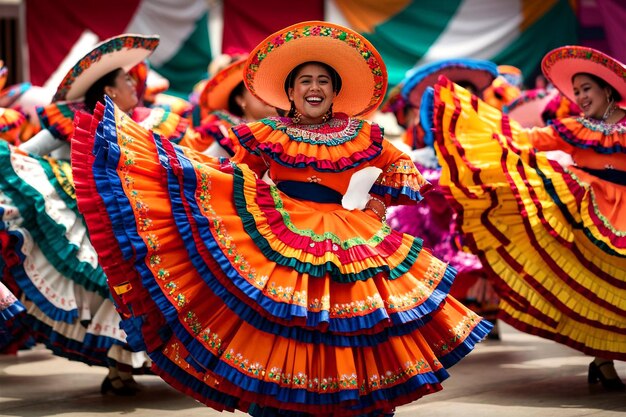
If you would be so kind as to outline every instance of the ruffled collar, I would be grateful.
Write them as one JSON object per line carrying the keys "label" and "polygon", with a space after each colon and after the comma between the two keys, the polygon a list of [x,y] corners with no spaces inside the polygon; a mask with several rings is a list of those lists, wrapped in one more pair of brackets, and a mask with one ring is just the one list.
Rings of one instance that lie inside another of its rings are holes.
{"label": "ruffled collar", "polygon": [[273,117],[264,119],[258,122],[239,126],[233,129],[242,146],[250,152],[259,155],[266,155],[282,165],[301,168],[308,167],[321,171],[340,171],[357,166],[378,156],[382,149],[383,132],[378,125],[369,123],[361,119],[353,118],[343,114],[336,114],[334,118],[322,124],[308,125],[295,124],[291,118],[281,117]]}
{"label": "ruffled collar", "polygon": [[554,120],[548,122],[558,133],[563,140],[575,147],[586,149],[592,149],[601,154],[626,153],[626,124],[621,123],[611,124],[596,120],[583,117],[576,117],[574,118],[566,118]]}

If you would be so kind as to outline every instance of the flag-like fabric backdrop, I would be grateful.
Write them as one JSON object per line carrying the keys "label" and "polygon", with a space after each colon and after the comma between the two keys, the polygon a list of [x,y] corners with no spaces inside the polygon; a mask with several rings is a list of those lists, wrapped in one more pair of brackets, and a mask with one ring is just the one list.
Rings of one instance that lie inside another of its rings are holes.
{"label": "flag-like fabric backdrop", "polygon": [[[172,89],[184,94],[190,91],[194,84],[205,76],[210,59],[223,51],[248,51],[267,35],[288,25],[303,20],[324,20],[346,25],[364,34],[381,53],[387,65],[392,86],[400,81],[411,67],[437,59],[464,57],[488,59],[500,64],[513,65],[521,69],[526,77],[536,74],[542,56],[553,47],[577,43],[578,22],[574,6],[578,0],[454,0],[442,1],[420,0],[309,0],[295,6],[293,0],[176,0],[110,0],[106,2],[87,0],[80,2],[73,0],[26,0],[31,82],[42,86],[60,64],[84,31],[88,29],[101,39],[124,32],[161,35],[161,44],[151,58],[152,67],[171,81]],[[607,11],[620,0],[594,0],[599,4],[603,2]],[[212,31],[210,21],[220,21],[219,31]]]}
{"label": "flag-like fabric backdrop", "polygon": [[[105,1],[93,0],[26,0],[26,18],[30,79],[33,85],[44,85],[64,61],[86,31],[95,34],[94,41],[102,40],[122,33],[159,34],[161,38],[160,44],[149,60],[155,70],[170,80],[172,90],[184,93],[190,92],[195,83],[206,76],[207,67],[212,57],[208,32],[208,9],[206,0],[109,0]],[[81,57],[90,50],[95,42],[81,43],[79,51],[73,50],[74,61]],[[75,63],[66,62],[62,75]]]}
{"label": "flag-like fabric backdrop", "polygon": [[[415,0],[406,2],[405,7],[384,19],[381,14],[378,20],[370,19],[370,27],[358,27],[380,51],[389,69],[391,85],[403,79],[405,71],[414,66],[440,59],[459,58],[474,58],[491,60],[498,64],[508,64],[520,68],[525,76],[533,74],[544,54],[555,47],[576,42],[576,16],[567,0],[452,0],[446,1]],[[352,0],[335,0],[351,26],[358,24],[354,19],[371,13],[370,1]]]}

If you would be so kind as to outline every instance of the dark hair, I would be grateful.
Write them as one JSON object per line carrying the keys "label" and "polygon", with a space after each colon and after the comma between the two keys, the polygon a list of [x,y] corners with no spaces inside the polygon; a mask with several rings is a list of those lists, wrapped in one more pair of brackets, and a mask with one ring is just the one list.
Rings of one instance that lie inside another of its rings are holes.
{"label": "dark hair", "polygon": [[295,81],[295,77],[304,66],[311,64],[319,65],[323,67],[327,70],[330,75],[331,81],[333,88],[333,92],[339,93],[341,89],[342,85],[342,81],[339,75],[336,70],[329,65],[325,63],[317,61],[308,61],[300,64],[290,71],[284,82],[284,90],[287,95],[289,88],[293,88]]}
{"label": "dark hair", "polygon": [[454,82],[456,83],[456,84],[464,88],[469,90],[471,89],[473,93],[478,94],[481,92],[474,83],[468,80],[459,80]]}
{"label": "dark hair", "polygon": [[232,114],[241,117],[245,116],[242,107],[237,103],[236,98],[243,95],[245,90],[245,86],[243,80],[230,92],[228,99],[228,111]]}
{"label": "dark hair", "polygon": [[600,77],[596,75],[584,72],[580,72],[573,75],[571,79],[572,85],[575,78],[580,75],[584,75],[590,78],[595,82],[602,88],[609,88],[611,92],[611,96],[615,102],[620,102],[622,99],[621,94],[611,85],[606,81]]}
{"label": "dark hair", "polygon": [[84,103],[90,113],[94,113],[93,112],[98,102],[104,103],[105,87],[115,87],[115,80],[122,68],[118,68],[101,77],[91,85],[85,94]]}

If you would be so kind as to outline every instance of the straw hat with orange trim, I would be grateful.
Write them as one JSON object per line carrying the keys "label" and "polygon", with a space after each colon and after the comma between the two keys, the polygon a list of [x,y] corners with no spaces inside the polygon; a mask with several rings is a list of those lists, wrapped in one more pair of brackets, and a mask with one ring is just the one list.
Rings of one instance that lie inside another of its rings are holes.
{"label": "straw hat with orange trim", "polygon": [[341,76],[342,86],[333,103],[334,111],[344,113],[353,116],[371,113],[377,108],[384,98],[387,86],[387,73],[385,65],[379,53],[370,42],[357,32],[339,25],[321,21],[307,21],[290,26],[271,35],[264,40],[250,53],[244,73],[244,81],[247,87],[256,97],[270,105],[285,110],[290,109],[290,103],[284,88],[285,80],[292,69],[304,62],[317,61],[330,65]]}
{"label": "straw hat with orange trim", "polygon": [[589,73],[602,79],[614,88],[621,96],[622,104],[626,103],[626,66],[620,62],[601,52],[592,48],[580,46],[564,46],[548,52],[544,57],[541,64],[542,70],[547,79],[564,95],[572,101],[577,102],[573,91],[572,78],[576,73]]}
{"label": "straw hat with orange trim", "polygon": [[147,36],[131,34],[125,34],[110,38],[98,44],[69,70],[59,85],[52,101],[75,100],[81,100],[91,85],[106,74],[118,68],[127,71],[148,57],[155,50],[159,43],[158,35]]}
{"label": "straw hat with orange trim", "polygon": [[236,61],[219,71],[210,79],[206,83],[199,97],[199,105],[208,111],[221,110],[228,110],[228,100],[231,93],[238,84],[243,81],[243,72],[247,62],[247,56]]}

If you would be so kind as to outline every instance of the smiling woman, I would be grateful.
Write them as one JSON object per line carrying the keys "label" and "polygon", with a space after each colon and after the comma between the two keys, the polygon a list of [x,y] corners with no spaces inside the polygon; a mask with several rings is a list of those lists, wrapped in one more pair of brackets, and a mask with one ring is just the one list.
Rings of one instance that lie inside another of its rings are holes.
{"label": "smiling woman", "polygon": [[[548,126],[526,129],[448,80],[442,80],[436,85],[433,99],[429,102],[439,161],[443,168],[440,183],[458,213],[458,224],[463,234],[465,249],[478,255],[493,281],[500,297],[500,318],[523,331],[549,338],[595,357],[589,365],[588,380],[590,384],[599,383],[607,390],[625,390],[625,386],[616,373],[613,361],[626,359],[626,111],[617,105],[626,95],[626,66],[599,51],[581,46],[566,46],[550,51],[541,63],[545,75],[559,91],[583,110],[583,115],[548,121]],[[547,151],[563,151],[570,155],[569,163],[550,160]]]}
{"label": "smiling woman", "polygon": [[373,111],[383,99],[387,83],[384,62],[370,43],[359,34],[338,25],[317,21],[299,23],[269,36],[250,53],[243,77],[249,91],[267,104],[290,111],[288,117],[272,117],[234,127],[230,136],[238,149],[229,162],[203,158],[138,127],[109,101],[93,118],[82,118],[72,158],[75,175],[83,179],[77,189],[79,203],[106,267],[109,284],[120,297],[130,338],[148,350],[160,376],[176,388],[218,410],[240,409],[257,416],[377,416],[393,414],[395,407],[440,390],[448,368],[466,356],[492,327],[448,294],[456,271],[424,249],[420,239],[394,231],[386,224],[385,209],[388,204],[415,204],[430,187],[407,156],[384,139],[380,127],[355,116]]}
{"label": "smiling woman", "polygon": [[586,117],[614,124],[621,121],[626,115],[626,111],[617,106],[616,102],[622,101],[622,96],[617,90],[601,78],[595,75],[587,73],[576,73],[572,78],[572,82],[573,92],[576,102],[583,111]]}
{"label": "smiling woman", "polygon": [[290,72],[285,82],[286,92],[291,103],[291,107],[288,116],[293,118],[297,123],[306,124],[317,124],[325,122],[332,118],[332,104],[335,97],[341,90],[341,79],[335,70],[328,65],[320,62],[307,62],[299,65]]}

